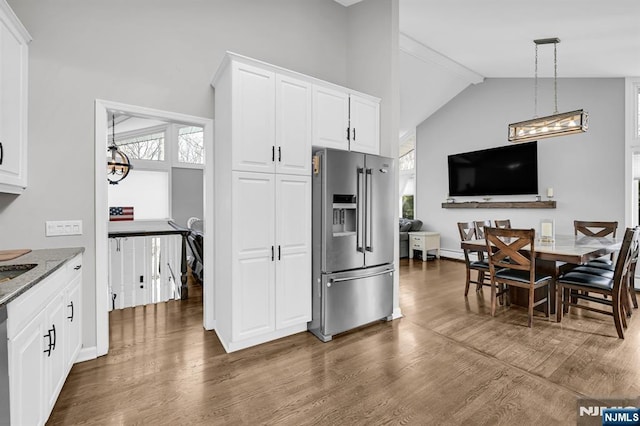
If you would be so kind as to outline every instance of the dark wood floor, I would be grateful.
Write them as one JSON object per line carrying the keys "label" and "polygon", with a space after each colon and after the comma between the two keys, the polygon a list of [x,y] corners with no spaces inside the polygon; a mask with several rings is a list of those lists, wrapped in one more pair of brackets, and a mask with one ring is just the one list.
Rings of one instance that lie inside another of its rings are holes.
{"label": "dark wood floor", "polygon": [[191,290],[189,300],[112,312],[111,317],[111,348],[108,356],[74,365],[48,424],[245,424],[322,425],[381,424],[430,425],[446,424],[527,425],[576,424],[578,397],[637,397],[640,393],[640,310],[632,318],[624,341],[617,338],[611,318],[592,313],[570,313],[560,325],[541,316],[535,318],[533,330],[528,328],[526,310],[518,308],[502,309],[494,319],[489,316],[489,291],[463,297],[464,264],[445,260],[424,262],[401,260],[401,307],[405,318],[391,322],[379,323],[341,336],[324,344],[307,332],[227,355],[213,332],[202,330],[201,296]]}

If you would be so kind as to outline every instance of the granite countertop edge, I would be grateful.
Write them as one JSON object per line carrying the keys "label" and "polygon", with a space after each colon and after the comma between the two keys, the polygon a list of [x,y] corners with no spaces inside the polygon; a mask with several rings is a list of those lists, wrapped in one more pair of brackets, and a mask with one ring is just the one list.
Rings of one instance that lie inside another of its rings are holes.
{"label": "granite countertop edge", "polygon": [[0,261],[0,266],[6,265],[37,264],[34,268],[11,280],[0,284],[0,309],[36,285],[54,272],[61,268],[68,260],[85,251],[84,247],[67,248],[38,249],[14,259],[5,261]]}

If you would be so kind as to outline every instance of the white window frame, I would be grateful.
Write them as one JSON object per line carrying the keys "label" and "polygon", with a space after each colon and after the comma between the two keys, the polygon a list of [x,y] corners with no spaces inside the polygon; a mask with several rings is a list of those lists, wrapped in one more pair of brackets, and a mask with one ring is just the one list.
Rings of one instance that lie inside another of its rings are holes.
{"label": "white window frame", "polygon": [[[205,164],[200,164],[180,162],[178,156],[179,158],[179,128],[184,127],[197,127],[199,126],[187,125],[172,125],[173,127],[172,131],[173,143],[173,154],[172,159],[173,167],[177,168],[192,169],[200,169],[204,170]],[[203,131],[204,134],[204,128]]]}

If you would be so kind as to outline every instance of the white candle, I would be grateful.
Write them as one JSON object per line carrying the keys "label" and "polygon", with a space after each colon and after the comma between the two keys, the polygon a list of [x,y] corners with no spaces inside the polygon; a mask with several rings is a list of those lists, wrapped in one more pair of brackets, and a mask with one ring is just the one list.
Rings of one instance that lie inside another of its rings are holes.
{"label": "white candle", "polygon": [[552,224],[547,222],[541,224],[541,236],[544,237],[552,237]]}
{"label": "white candle", "polygon": [[547,189],[547,197],[553,197],[554,194],[553,189],[554,188],[550,187],[548,188]]}

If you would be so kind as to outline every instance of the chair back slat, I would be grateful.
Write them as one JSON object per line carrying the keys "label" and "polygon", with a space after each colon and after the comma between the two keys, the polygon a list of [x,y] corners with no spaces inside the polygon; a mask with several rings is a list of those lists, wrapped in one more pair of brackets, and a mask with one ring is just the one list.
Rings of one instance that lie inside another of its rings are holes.
{"label": "chair back slat", "polygon": [[602,237],[611,236],[615,238],[616,232],[618,225],[618,221],[582,221],[574,220],[574,233],[577,237],[577,235],[582,234],[586,236],[595,237]]}
{"label": "chair back slat", "polygon": [[460,237],[462,241],[467,241],[477,239],[476,229],[473,222],[458,222],[457,224]]}
{"label": "chair back slat", "polygon": [[485,234],[490,267],[504,268],[528,271],[535,271],[535,247],[534,245],[535,233],[534,229],[522,229],[498,228],[484,227]]}
{"label": "chair back slat", "polygon": [[496,228],[511,228],[511,224],[510,219],[505,219],[507,220],[495,220],[494,223]]}
{"label": "chair back slat", "polygon": [[491,227],[491,221],[489,220],[484,220],[482,221],[474,221],[474,225],[476,230],[476,234],[478,239],[484,239],[485,237],[484,228],[487,227]]}

